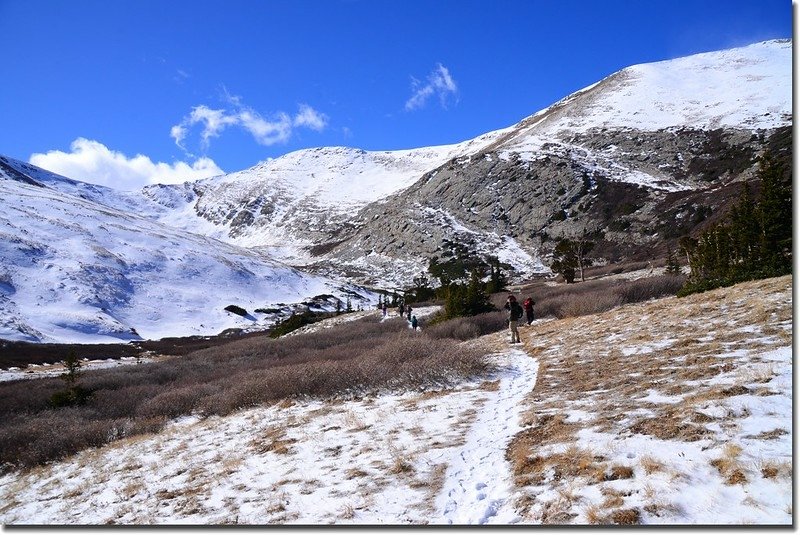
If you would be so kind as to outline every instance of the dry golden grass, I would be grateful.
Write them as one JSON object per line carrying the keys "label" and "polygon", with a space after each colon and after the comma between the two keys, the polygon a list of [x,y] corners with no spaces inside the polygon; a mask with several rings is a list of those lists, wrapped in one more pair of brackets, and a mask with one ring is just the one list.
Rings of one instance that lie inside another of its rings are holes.
{"label": "dry golden grass", "polygon": [[396,451],[392,456],[391,463],[389,467],[389,472],[396,475],[402,474],[406,475],[410,475],[414,474],[415,470],[413,463],[407,456]]}
{"label": "dry golden grass", "polygon": [[298,440],[285,437],[285,429],[278,427],[271,427],[264,430],[264,434],[252,440],[249,445],[251,449],[260,454],[271,452],[282,455],[291,453],[291,446]]}
{"label": "dry golden grass", "polygon": [[763,478],[768,479],[786,478],[791,479],[792,477],[792,463],[787,461],[763,460],[758,463],[757,468]]}
{"label": "dry golden grass", "polygon": [[340,518],[345,520],[349,520],[353,519],[356,515],[356,509],[350,504],[346,504],[343,508],[339,516]]}
{"label": "dry golden grass", "polygon": [[560,525],[569,524],[571,520],[578,515],[572,512],[573,501],[559,496],[559,498],[545,504],[541,514],[540,523],[548,525]]}
{"label": "dry golden grass", "polygon": [[[755,386],[769,382],[775,375],[775,366],[768,363],[743,368],[741,360],[731,355],[785,346],[790,336],[764,339],[770,328],[791,335],[791,276],[742,284],[682,298],[665,298],[656,301],[627,305],[600,314],[539,322],[521,330],[524,350],[540,362],[536,386],[526,397],[521,420],[524,429],[511,440],[506,453],[517,486],[570,485],[578,478],[589,484],[615,479],[645,477],[658,473],[672,473],[667,461],[645,456],[634,466],[612,466],[577,447],[564,449],[576,441],[578,431],[588,429],[615,435],[645,434],[657,439],[693,442],[711,437],[713,427],[735,428],[735,420],[749,414],[746,407],[723,416],[710,416],[731,397],[753,393]],[[590,505],[584,511],[588,524],[638,524],[643,510],[619,508],[619,497],[607,497],[605,507]],[[728,484],[741,484],[749,477],[732,445],[720,457],[720,472]],[[568,502],[562,495],[557,503],[551,503],[541,512],[542,520],[559,523],[573,515],[573,509],[564,509]],[[677,514],[675,505],[659,502],[655,488],[646,512],[655,516]],[[534,517],[535,500],[520,500],[520,510],[527,517]],[[766,477],[779,477],[774,466],[766,463],[760,472]],[[569,409],[580,409],[582,413],[580,420],[567,419]],[[777,429],[752,438],[777,438],[782,431]],[[497,346],[507,345],[504,334],[496,339]],[[661,402],[657,396],[670,396],[669,402]],[[727,374],[727,380],[719,381],[720,374]]]}
{"label": "dry golden grass", "polygon": [[736,444],[728,443],[723,447],[722,456],[711,461],[711,465],[715,467],[728,485],[742,484],[748,481],[742,464],[738,458],[742,451],[742,447]]}
{"label": "dry golden grass", "polygon": [[599,505],[593,504],[587,507],[584,511],[587,523],[591,525],[598,525],[607,524],[608,522],[607,516],[604,514],[604,510]]}
{"label": "dry golden grass", "polygon": [[636,525],[640,523],[641,517],[641,512],[637,509],[617,509],[611,513],[611,518],[613,523],[619,525]]}
{"label": "dry golden grass", "polygon": [[627,466],[622,466],[616,465],[611,467],[611,471],[609,476],[607,476],[608,481],[609,480],[630,479],[634,477],[634,471],[631,467]]}
{"label": "dry golden grass", "polygon": [[651,456],[645,456],[640,459],[640,464],[647,475],[655,473],[664,471],[665,465],[660,461]]}

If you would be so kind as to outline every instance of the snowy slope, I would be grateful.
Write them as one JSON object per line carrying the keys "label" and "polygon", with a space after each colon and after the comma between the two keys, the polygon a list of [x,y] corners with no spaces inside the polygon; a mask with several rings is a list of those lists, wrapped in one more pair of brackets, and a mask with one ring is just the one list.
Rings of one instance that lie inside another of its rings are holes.
{"label": "snowy slope", "polygon": [[[274,261],[305,267],[319,260],[308,252],[310,246],[335,243],[339,228],[364,228],[358,212],[371,205],[384,228],[376,239],[408,245],[402,250],[386,252],[377,262],[367,246],[359,258],[324,258],[342,269],[361,266],[389,285],[399,260],[413,267],[401,272],[416,274],[428,259],[410,251],[411,241],[389,237],[379,209],[450,161],[468,167],[495,152],[502,160],[534,165],[554,155],[590,173],[663,191],[687,190],[697,186],[659,169],[645,168],[627,149],[601,142],[605,131],[668,131],[686,128],[766,129],[791,124],[791,41],[770,41],[740,48],[630,67],[578,92],[512,126],[453,145],[394,151],[373,151],[336,147],[299,150],[240,172],[186,184],[149,186],[140,192],[122,192],[61,177],[16,160],[0,157],[1,208],[0,275],[0,337],[35,340],[57,340],[79,334],[81,339],[123,339],[135,336],[130,329],[145,337],[212,332],[244,321],[218,312],[219,303],[262,306],[327,293],[333,283],[306,277]],[[522,273],[546,270],[538,249],[499,232],[478,234],[475,220],[469,233],[506,259]],[[463,236],[466,227],[456,210],[430,207],[420,198],[419,236]],[[201,285],[196,296],[190,289],[204,273],[223,284]],[[274,289],[265,290],[259,280],[281,280]],[[182,297],[166,296],[174,285]],[[206,296],[216,304],[203,310]],[[145,287],[156,290],[146,298]],[[483,227],[496,229],[490,220]]]}
{"label": "snowy slope", "polygon": [[[0,522],[9,525],[213,525],[232,524],[255,525],[473,525],[612,524],[614,513],[637,512],[637,525],[792,525],[792,362],[791,279],[787,277],[717,292],[718,302],[703,296],[658,300],[579,319],[540,320],[522,329],[523,345],[510,349],[504,332],[483,339],[496,367],[495,375],[464,382],[454,389],[387,393],[326,401],[302,399],[244,410],[225,417],[184,416],[156,435],[133,437],[28,471],[11,472],[0,477]],[[695,439],[635,431],[635,423],[656,412],[683,407],[707,431]],[[615,348],[623,348],[629,367],[606,388],[566,389],[550,377],[582,376],[580,359],[589,359],[593,370],[612,359]],[[533,435],[528,466],[531,473],[515,472],[514,442]],[[687,363],[708,348],[708,376],[679,375],[703,367]],[[574,342],[563,334],[573,327],[582,340],[564,367],[563,344]],[[654,361],[663,364],[668,380],[650,377]],[[632,470],[627,477],[597,477],[618,467]],[[742,475],[733,483],[721,463],[724,459]],[[679,318],[695,318],[701,310],[712,327]],[[759,313],[747,315],[759,302],[765,307]]]}
{"label": "snowy slope", "polygon": [[670,60],[628,67],[569,96],[520,122],[497,148],[504,159],[517,152],[527,162],[553,155],[570,155],[588,169],[596,169],[613,179],[667,191],[689,190],[695,185],[678,182],[663,173],[643,172],[623,162],[624,153],[613,144],[600,151],[592,149],[584,141],[591,136],[602,136],[608,130],[655,132],[665,130],[697,129],[710,130],[725,128],[753,131],[792,125],[792,42],[787,40],[774,40],[734,49],[706,53]]}
{"label": "snowy slope", "polygon": [[[5,172],[0,179],[0,338],[45,342],[116,342],[134,339],[197,334],[214,334],[231,327],[249,328],[267,319],[253,313],[254,308],[301,302],[322,294],[342,294],[339,283],[307,275],[248,250],[180,230],[51,188],[13,179]],[[252,314],[245,318],[223,310],[230,303],[244,308]],[[65,181],[62,187],[82,187]]]}
{"label": "snowy slope", "polygon": [[521,122],[518,131],[507,144],[509,148],[535,140],[534,136],[566,139],[570,136],[604,128],[619,128],[649,131],[672,128],[714,129],[724,127],[754,130],[774,128],[792,123],[792,43],[788,40],[774,40],[734,49],[706,53],[670,60],[628,67],[591,86],[577,92]]}
{"label": "snowy slope", "polygon": [[[466,162],[486,151],[497,152],[500,158],[534,162],[552,156],[571,159],[575,165],[618,181],[623,181],[665,191],[680,191],[699,187],[694,182],[673,177],[668,170],[648,168],[623,148],[596,140],[607,130],[650,132],[691,128],[700,129],[730,128],[752,131],[791,124],[791,41],[769,41],[745,47],[629,67],[571,95],[516,124],[458,144],[397,151],[367,151],[342,147],[327,147],[293,152],[243,171],[198,182],[193,193],[186,196],[186,203],[158,215],[161,221],[187,229],[197,224],[200,232],[247,247],[266,247],[272,255],[298,266],[315,261],[304,250],[310,246],[336,240],[335,231],[343,226],[364,224],[357,219],[358,210],[370,204],[381,203],[406,190],[426,174],[451,161]],[[169,192],[150,189],[145,192],[157,201]],[[518,266],[524,270],[541,263],[537,251],[530,251],[534,264]]]}
{"label": "snowy slope", "polygon": [[[300,150],[260,163],[252,168],[220,177],[211,178],[196,183],[197,197],[186,200],[202,218],[201,226],[205,233],[239,245],[267,247],[272,255],[301,264],[307,259],[301,249],[315,244],[315,239],[343,222],[351,222],[358,210],[371,203],[376,203],[411,186],[425,173],[456,157],[476,151],[498,139],[506,131],[498,130],[459,144],[394,151],[369,151],[345,147],[325,147]],[[162,222],[187,228],[192,225],[185,206],[158,217]],[[165,190],[156,193],[152,187],[144,192],[158,203],[164,195],[171,195]],[[208,227],[208,221],[214,225],[213,229]]]}

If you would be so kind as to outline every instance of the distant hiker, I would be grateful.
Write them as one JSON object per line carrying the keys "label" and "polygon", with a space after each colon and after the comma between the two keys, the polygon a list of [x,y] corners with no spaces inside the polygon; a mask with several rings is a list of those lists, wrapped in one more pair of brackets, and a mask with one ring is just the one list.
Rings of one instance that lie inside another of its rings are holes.
{"label": "distant hiker", "polygon": [[387,308],[388,308],[386,304],[384,302],[382,309],[383,317],[385,318],[387,315]]}
{"label": "distant hiker", "polygon": [[529,296],[523,303],[523,308],[526,315],[527,325],[531,325],[534,319],[534,309],[535,301]]}
{"label": "distant hiker", "polygon": [[412,308],[409,304],[407,307],[407,317],[408,321],[411,321],[412,315]]}
{"label": "distant hiker", "polygon": [[520,339],[518,329],[518,322],[523,314],[523,310],[513,295],[508,295],[507,302],[504,307],[508,312],[508,321],[512,344],[521,342]]}
{"label": "distant hiker", "polygon": [[400,318],[401,317],[403,317],[405,313],[405,305],[402,303],[401,303],[398,308]]}
{"label": "distant hiker", "polygon": [[416,316],[414,314],[411,319],[411,325],[414,331],[415,330],[416,332],[418,325],[418,321]]}

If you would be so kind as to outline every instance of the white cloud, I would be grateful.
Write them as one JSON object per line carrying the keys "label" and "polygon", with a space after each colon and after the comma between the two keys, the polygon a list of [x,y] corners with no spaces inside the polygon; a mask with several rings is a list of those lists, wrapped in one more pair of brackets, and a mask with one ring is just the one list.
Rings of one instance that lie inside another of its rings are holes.
{"label": "white cloud", "polygon": [[302,126],[307,127],[318,132],[322,131],[327,126],[327,116],[315,110],[309,106],[302,103],[299,107],[299,112],[295,117],[293,122],[294,126]]}
{"label": "white cloud", "polygon": [[306,128],[319,132],[328,125],[328,116],[305,104],[300,104],[298,113],[293,116],[285,112],[278,112],[270,119],[266,119],[253,109],[243,105],[240,97],[231,95],[223,88],[225,99],[235,109],[212,109],[204,105],[195,106],[189,115],[183,118],[181,122],[171,128],[170,135],[178,146],[186,151],[185,141],[192,127],[199,125],[203,126],[200,133],[201,147],[204,151],[209,148],[211,139],[219,136],[222,131],[229,126],[237,126],[249,132],[257,143],[266,146],[287,142],[291,137],[297,128]]}
{"label": "white cloud", "polygon": [[34,165],[76,180],[98,184],[121,190],[135,190],[149,184],[159,183],[164,184],[179,183],[196,180],[225,173],[209,158],[205,157],[197,159],[192,163],[178,161],[171,164],[160,162],[153,162],[149,157],[139,154],[130,158],[120,152],[111,150],[100,142],[79,137],[70,146],[70,152],[54,150],[43,154],[39,153],[31,155],[29,162]]}
{"label": "white cloud", "polygon": [[412,87],[413,93],[411,97],[406,101],[405,106],[406,111],[411,111],[424,107],[430,97],[435,95],[439,97],[440,103],[443,108],[447,108],[447,103],[450,96],[457,97],[458,91],[457,84],[446,67],[439,63],[436,67],[428,76],[424,84],[418,80],[412,77]]}

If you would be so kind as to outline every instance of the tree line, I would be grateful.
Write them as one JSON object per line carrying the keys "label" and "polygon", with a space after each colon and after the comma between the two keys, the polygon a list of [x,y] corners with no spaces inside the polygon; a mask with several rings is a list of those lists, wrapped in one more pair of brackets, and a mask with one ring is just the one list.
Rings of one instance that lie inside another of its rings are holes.
{"label": "tree line", "polygon": [[748,184],[744,184],[738,201],[723,221],[706,230],[697,238],[685,237],[680,240],[680,249],[686,257],[690,270],[689,280],[680,291],[679,296],[731,285],[744,281],[779,276],[792,273],[792,195],[791,174],[784,165],[778,164],[770,154],[766,153],[759,162],[760,195],[756,202]]}

